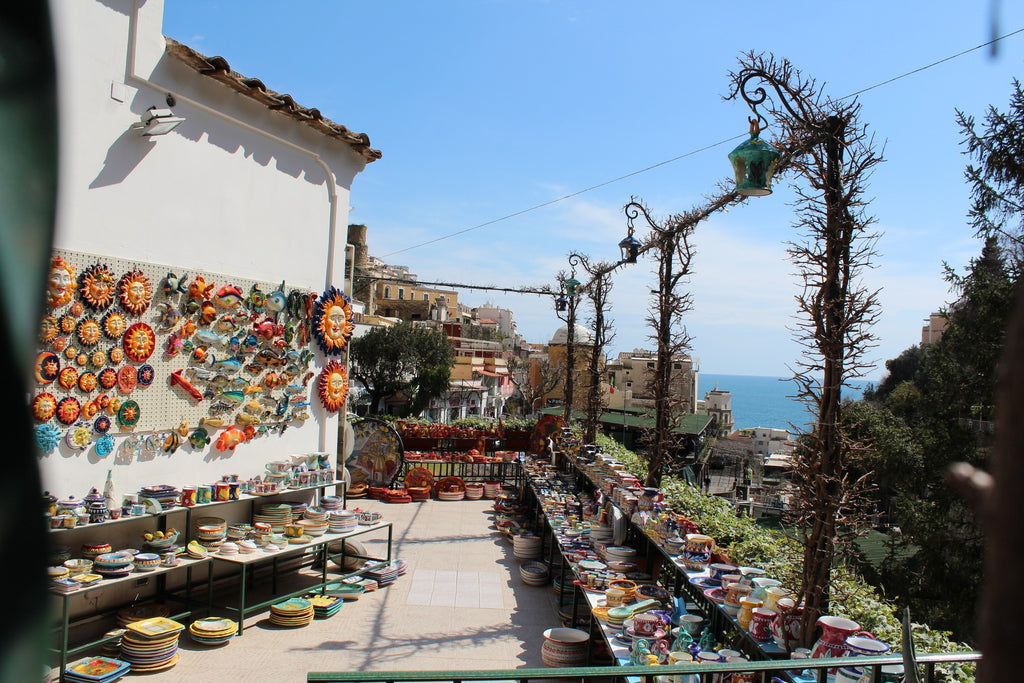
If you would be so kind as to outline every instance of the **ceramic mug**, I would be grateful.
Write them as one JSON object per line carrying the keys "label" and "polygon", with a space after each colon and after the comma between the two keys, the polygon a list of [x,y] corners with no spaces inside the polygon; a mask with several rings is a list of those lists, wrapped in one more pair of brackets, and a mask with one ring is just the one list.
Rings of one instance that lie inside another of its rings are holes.
{"label": "ceramic mug", "polygon": [[212,502],[213,498],[213,490],[212,486],[206,485],[201,485],[197,487],[197,504],[204,504]]}

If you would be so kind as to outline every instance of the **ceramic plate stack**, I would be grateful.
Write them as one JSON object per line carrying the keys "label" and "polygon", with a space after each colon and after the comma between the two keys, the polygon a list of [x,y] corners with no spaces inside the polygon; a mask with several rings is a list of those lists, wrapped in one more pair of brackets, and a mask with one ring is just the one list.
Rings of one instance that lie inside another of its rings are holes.
{"label": "ceramic plate stack", "polygon": [[493,499],[500,495],[502,487],[501,482],[491,481],[484,483],[484,489],[483,494],[486,499]]}
{"label": "ceramic plate stack", "polygon": [[404,574],[408,564],[403,560],[396,560],[386,565],[375,569],[368,570],[363,574],[367,578],[376,581],[378,587],[383,587],[389,585],[395,581],[399,575]]}
{"label": "ceramic plate stack", "polygon": [[633,548],[624,546],[609,546],[605,548],[605,558],[606,562],[611,562],[630,563],[635,561],[637,551]]}
{"label": "ceramic plate stack", "polygon": [[319,507],[307,507],[303,513],[303,518],[309,520],[316,522],[326,522],[328,518],[328,512],[325,508]]}
{"label": "ceramic plate stack", "polygon": [[218,551],[219,554],[225,556],[234,556],[239,554],[239,549],[237,544],[232,541],[226,541],[220,544]]}
{"label": "ceramic plate stack", "polygon": [[301,502],[294,502],[292,503],[283,503],[283,505],[289,506],[291,510],[291,523],[294,523],[301,519],[303,519],[305,511],[308,507],[307,503]]}
{"label": "ceramic plate stack", "polygon": [[339,496],[324,496],[320,499],[320,503],[319,507],[326,511],[337,510],[343,508],[344,502],[343,498]]}
{"label": "ceramic plate stack", "polygon": [[520,534],[513,536],[513,553],[516,558],[521,560],[526,559],[535,559],[541,557],[543,552],[543,540],[541,537],[529,534]]}
{"label": "ceramic plate stack", "polygon": [[[100,555],[112,552],[112,548],[109,543],[100,543],[96,544],[84,544],[81,549],[81,555],[83,559],[93,560]],[[54,565],[62,564],[64,560],[59,561],[61,562],[53,562]],[[68,556],[65,560],[70,558],[70,549],[68,549]]]}
{"label": "ceramic plate stack", "polygon": [[548,667],[568,667],[581,666],[585,664],[589,647],[589,635],[586,631],[570,628],[553,628],[543,631],[542,660]]}
{"label": "ceramic plate stack", "polygon": [[409,496],[412,501],[425,501],[430,499],[430,495],[431,489],[428,487],[407,487],[406,490]]}
{"label": "ceramic plate stack", "polygon": [[296,523],[301,526],[303,530],[303,534],[309,537],[318,537],[323,535],[329,528],[329,521],[319,521],[308,519],[301,519]]}
{"label": "ceramic plate stack", "polygon": [[226,537],[228,541],[239,541],[251,536],[253,534],[254,530],[253,526],[248,524],[233,524],[227,528]]}
{"label": "ceramic plate stack", "polygon": [[180,491],[175,487],[167,485],[152,486],[142,487],[138,493],[139,501],[144,503],[143,499],[150,499],[155,500],[160,504],[160,508],[166,510],[174,507],[178,502],[180,498]]}
{"label": "ceramic plate stack", "polygon": [[334,510],[329,513],[328,520],[330,533],[342,533],[354,530],[358,525],[358,513],[347,510]]}
{"label": "ceramic plate stack", "polygon": [[589,536],[593,545],[599,543],[607,545],[611,543],[613,538],[613,529],[609,526],[597,523],[592,523],[590,529]]}
{"label": "ceramic plate stack", "polygon": [[270,622],[277,626],[290,628],[306,626],[311,623],[314,617],[314,610],[310,601],[300,598],[293,598],[271,606]]}
{"label": "ceramic plate stack", "polygon": [[93,656],[81,659],[67,665],[62,680],[71,683],[106,683],[117,680],[129,671],[130,666],[128,662],[119,659]]}
{"label": "ceramic plate stack", "polygon": [[110,638],[102,643],[101,647],[101,651],[104,656],[115,658],[120,656],[120,644],[121,638],[125,632],[125,628],[117,628],[109,631],[104,634],[104,638]]}
{"label": "ceramic plate stack", "polygon": [[223,518],[215,517],[202,517],[194,520],[193,533],[192,538],[197,541],[203,546],[207,548],[215,548],[225,540],[227,533],[227,523]]}
{"label": "ceramic plate stack", "polygon": [[326,594],[333,595],[340,597],[346,601],[353,601],[358,599],[365,591],[365,587],[361,586],[356,583],[340,582],[328,584],[325,588]]}
{"label": "ceramic plate stack", "polygon": [[189,556],[196,559],[202,559],[208,556],[208,549],[197,541],[193,540],[188,543],[186,547],[186,551]]}
{"label": "ceramic plate stack", "polygon": [[342,606],[344,601],[341,597],[327,594],[323,595],[316,593],[304,595],[303,599],[307,600],[312,604],[314,612],[314,618],[319,619],[329,618],[339,611]]}
{"label": "ceramic plate stack", "polygon": [[520,566],[520,574],[522,579],[525,584],[533,586],[543,586],[548,582],[549,576],[549,569],[545,563],[533,560],[524,562]]}
{"label": "ceramic plate stack", "polygon": [[180,633],[185,628],[183,624],[164,617],[158,617],[126,624],[126,631],[121,640],[121,658],[130,663],[132,673],[146,673],[160,671],[170,668],[178,662],[178,641]]}
{"label": "ceramic plate stack", "polygon": [[290,505],[284,504],[275,504],[273,505],[263,505],[258,513],[254,513],[253,518],[254,523],[261,522],[270,524],[272,532],[276,534],[280,534],[284,532],[285,526],[291,522],[292,511]]}
{"label": "ceramic plate stack", "polygon": [[94,562],[93,571],[107,578],[114,578],[127,576],[133,571],[133,564],[134,554],[124,551],[104,553],[95,557]]}
{"label": "ceramic plate stack", "polygon": [[170,612],[169,608],[165,605],[161,604],[144,604],[131,606],[117,612],[116,619],[119,626],[124,627],[131,623],[150,619],[165,618],[169,616]]}
{"label": "ceramic plate stack", "polygon": [[438,480],[435,486],[436,493],[439,500],[446,501],[459,501],[463,500],[465,496],[466,486],[465,482],[459,477],[449,476]]}
{"label": "ceramic plate stack", "polygon": [[256,542],[250,539],[237,541],[238,550],[240,554],[250,554],[255,553],[258,549]]}
{"label": "ceramic plate stack", "polygon": [[237,622],[228,619],[211,617],[194,621],[189,627],[189,634],[194,642],[205,645],[218,645],[226,643],[237,633],[238,627]]}

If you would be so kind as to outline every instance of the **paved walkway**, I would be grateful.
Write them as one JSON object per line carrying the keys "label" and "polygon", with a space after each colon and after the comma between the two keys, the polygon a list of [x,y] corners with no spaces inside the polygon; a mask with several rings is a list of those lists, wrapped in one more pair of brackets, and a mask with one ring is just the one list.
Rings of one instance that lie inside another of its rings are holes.
{"label": "paved walkway", "polygon": [[[372,500],[351,500],[349,507],[378,511],[393,523],[393,557],[408,561],[408,571],[393,584],[346,603],[336,615],[297,629],[282,629],[269,623],[269,610],[247,617],[243,635],[218,648],[199,646],[184,633],[180,640],[180,660],[174,668],[145,676],[152,683],[223,680],[258,681],[305,681],[309,671],[480,669],[543,667],[540,655],[543,630],[560,625],[556,609],[557,597],[550,586],[532,588],[521,581],[510,543],[492,528],[492,501],[428,502],[391,505]],[[371,556],[385,555],[386,532],[359,537]],[[292,589],[286,582],[278,582],[281,592]]]}

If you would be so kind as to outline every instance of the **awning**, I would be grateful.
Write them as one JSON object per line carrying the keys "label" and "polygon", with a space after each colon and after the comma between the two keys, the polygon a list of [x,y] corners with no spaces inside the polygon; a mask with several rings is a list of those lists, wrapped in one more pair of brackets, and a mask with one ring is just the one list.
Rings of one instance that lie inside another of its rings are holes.
{"label": "awning", "polygon": [[485,370],[475,370],[475,372],[478,372],[486,376],[499,377],[506,376],[506,373],[498,373],[492,372]]}

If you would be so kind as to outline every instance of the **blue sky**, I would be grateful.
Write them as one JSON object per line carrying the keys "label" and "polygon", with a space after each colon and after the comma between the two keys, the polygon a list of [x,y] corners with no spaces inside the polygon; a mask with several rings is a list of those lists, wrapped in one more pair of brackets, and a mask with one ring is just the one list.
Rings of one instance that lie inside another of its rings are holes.
{"label": "blue sky", "polygon": [[[660,218],[698,206],[730,172],[726,156],[736,141],[688,154],[745,132],[748,112],[744,104],[723,101],[739,55],[746,50],[773,52],[823,84],[828,95],[840,98],[979,45],[997,36],[1024,28],[1024,3],[998,2],[721,3],[504,0],[445,2],[392,1],[304,2],[166,0],[164,33],[208,55],[223,55],[233,68],[366,135],[384,156],[355,178],[350,221],[368,225],[371,254],[408,267],[422,279],[511,287],[551,284],[572,249],[611,261],[626,230],[622,207],[635,194]],[[884,376],[884,362],[919,341],[923,319],[952,299],[942,275],[943,261],[961,270],[981,249],[964,220],[969,200],[955,109],[982,118],[989,103],[1005,110],[1013,77],[1021,75],[1024,32],[1001,41],[996,56],[986,47],[859,95],[863,117],[885,157],[868,184],[880,255],[864,276],[865,286],[883,290],[869,380]],[[784,243],[796,237],[790,185],[784,178],[770,197],[752,200],[697,226],[691,289],[695,304],[685,323],[704,372],[787,376],[801,350],[792,339],[797,285]],[[612,297],[616,333],[612,351],[653,346],[644,320],[654,279],[652,261],[619,272]],[[489,301],[515,311],[520,332],[531,342],[546,342],[559,325],[548,298],[463,291],[459,299],[474,306]],[[409,247],[516,213],[513,218],[417,249]],[[530,211],[522,211],[603,183],[600,188]]]}

